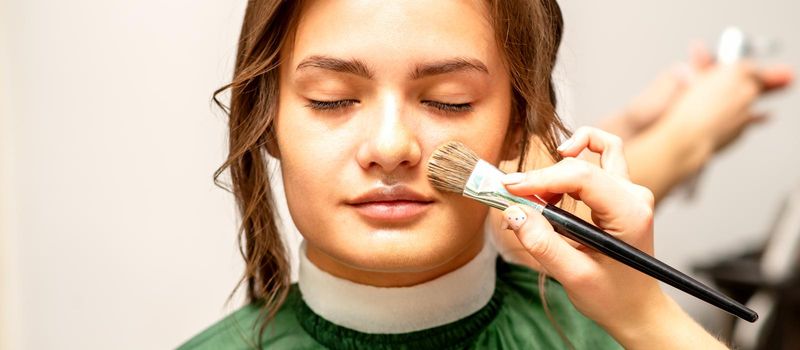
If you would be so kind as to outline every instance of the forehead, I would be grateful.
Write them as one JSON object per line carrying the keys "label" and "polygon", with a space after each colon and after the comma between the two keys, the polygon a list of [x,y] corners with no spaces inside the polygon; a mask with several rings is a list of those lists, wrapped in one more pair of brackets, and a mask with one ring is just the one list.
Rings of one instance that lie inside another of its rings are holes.
{"label": "forehead", "polygon": [[290,55],[291,67],[295,67],[304,57],[316,55],[361,59],[368,62],[377,69],[401,67],[405,68],[413,62],[457,57],[471,57],[486,63],[491,73],[500,67],[499,55],[493,32],[484,2],[476,0],[453,1],[445,0],[362,1],[345,0],[307,1],[302,11],[291,52],[284,52]]}

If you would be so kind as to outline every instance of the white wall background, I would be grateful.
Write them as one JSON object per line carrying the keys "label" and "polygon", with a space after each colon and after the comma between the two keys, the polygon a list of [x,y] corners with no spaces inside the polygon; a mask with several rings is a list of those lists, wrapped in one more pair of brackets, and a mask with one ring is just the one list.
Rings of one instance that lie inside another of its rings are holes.
{"label": "white wall background", "polygon": [[[225,157],[225,119],[209,105],[210,93],[229,78],[245,1],[154,1],[83,0],[68,2],[29,0],[0,2],[0,65],[0,347],[11,349],[145,349],[174,347],[233,309],[239,299],[226,307],[225,300],[238,278],[242,265],[235,246],[236,213],[231,195],[213,186],[210,175]],[[662,69],[684,58],[688,42],[697,37],[712,44],[723,27],[734,23],[752,32],[779,39],[783,47],[774,59],[800,68],[800,26],[794,17],[800,6],[792,1],[694,1],[646,2],[629,0],[608,2],[562,1],[567,28],[561,71],[568,111],[577,124],[591,124],[620,107]],[[674,197],[666,202],[657,215],[657,252],[664,260],[685,271],[695,262],[706,261],[761,240],[782,195],[800,181],[800,163],[793,151],[800,148],[797,89],[765,102],[765,108],[774,111],[773,121],[750,132],[706,168],[697,198],[691,203]],[[680,294],[673,293],[694,315],[713,327],[718,313],[713,309]]]}
{"label": "white wall background", "polygon": [[10,156],[2,165],[10,174],[15,228],[5,233],[16,258],[7,265],[13,274],[3,274],[13,309],[0,308],[3,313],[12,312],[6,325],[14,329],[2,340],[19,349],[153,349],[174,347],[228,311],[224,304],[241,271],[234,240],[235,210],[229,194],[213,186],[210,175],[223,160],[225,149],[225,119],[210,108],[210,93],[229,78],[244,2],[205,1],[19,1],[7,3],[0,22],[8,29],[8,42],[0,50],[7,57],[2,80],[7,89],[2,97],[7,115],[2,134],[12,136]]}

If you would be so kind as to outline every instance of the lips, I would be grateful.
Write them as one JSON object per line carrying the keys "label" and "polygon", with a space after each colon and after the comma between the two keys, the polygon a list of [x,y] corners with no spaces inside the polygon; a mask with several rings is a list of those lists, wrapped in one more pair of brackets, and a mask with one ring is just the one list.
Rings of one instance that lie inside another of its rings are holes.
{"label": "lips", "polygon": [[431,207],[434,202],[432,198],[418,193],[405,186],[394,186],[392,187],[381,187],[375,188],[347,202],[347,204],[353,208],[361,215],[369,220],[387,222],[401,222],[414,220],[422,216]]}

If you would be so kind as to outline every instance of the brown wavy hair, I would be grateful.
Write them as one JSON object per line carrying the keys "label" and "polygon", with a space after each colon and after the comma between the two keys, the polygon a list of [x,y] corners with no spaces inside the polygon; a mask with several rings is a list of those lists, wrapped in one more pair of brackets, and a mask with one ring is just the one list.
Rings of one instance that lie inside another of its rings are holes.
{"label": "brown wavy hair", "polygon": [[[285,300],[290,286],[290,268],[285,247],[276,224],[276,215],[268,170],[269,153],[275,150],[275,134],[273,123],[277,110],[281,50],[292,45],[295,29],[303,6],[302,1],[284,0],[249,0],[247,6],[239,40],[233,77],[231,82],[215,91],[213,100],[229,117],[229,153],[226,160],[214,173],[214,183],[234,193],[241,220],[238,235],[239,249],[245,261],[245,271],[234,292],[245,284],[248,302],[261,304],[260,329],[257,344],[261,344],[263,331]],[[563,31],[561,10],[555,0],[486,0],[486,7],[505,64],[510,73],[513,96],[510,129],[521,131],[522,136],[514,149],[518,152],[517,171],[524,171],[529,149],[538,149],[555,161],[561,160],[555,148],[569,132],[555,112],[556,99],[551,77]],[[230,173],[231,184],[226,185],[219,179],[227,169]],[[221,94],[230,90],[230,101],[228,105],[221,101]]]}

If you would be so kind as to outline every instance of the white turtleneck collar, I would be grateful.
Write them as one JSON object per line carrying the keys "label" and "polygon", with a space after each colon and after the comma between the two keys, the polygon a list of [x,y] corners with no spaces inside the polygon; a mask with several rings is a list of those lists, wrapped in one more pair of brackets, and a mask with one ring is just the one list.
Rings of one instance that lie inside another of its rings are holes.
{"label": "white turtleneck collar", "polygon": [[304,241],[301,246],[298,284],[303,298],[308,307],[321,317],[335,324],[361,332],[387,334],[405,333],[439,326],[459,320],[476,312],[489,302],[494,292],[496,272],[495,268],[497,253],[488,236],[480,253],[465,265],[433,280],[409,287],[378,287],[360,284],[334,276],[320,269],[308,260]]}

